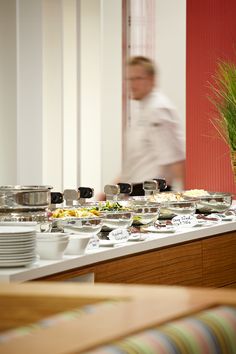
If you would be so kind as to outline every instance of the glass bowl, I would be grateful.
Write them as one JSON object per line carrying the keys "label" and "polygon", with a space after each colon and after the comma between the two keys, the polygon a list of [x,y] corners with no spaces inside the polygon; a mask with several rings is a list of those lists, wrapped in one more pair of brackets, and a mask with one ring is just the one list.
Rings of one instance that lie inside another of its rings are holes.
{"label": "glass bowl", "polygon": [[129,202],[130,202],[132,206],[136,206],[147,205],[148,202],[149,204],[149,198],[151,197],[147,196],[137,196],[135,197],[131,197],[129,198]]}
{"label": "glass bowl", "polygon": [[102,218],[103,222],[103,225],[102,230],[106,231],[111,230],[117,229],[118,228],[125,229],[131,226],[133,221],[133,212],[129,211],[112,211],[110,212],[106,212]]}
{"label": "glass bowl", "polygon": [[134,212],[133,219],[133,225],[145,225],[150,224],[154,222],[158,219],[159,215],[160,207],[156,205],[157,206],[153,206],[146,205],[142,206],[134,206],[133,209],[133,214]]}
{"label": "glass bowl", "polygon": [[173,201],[169,201],[161,203],[160,214],[160,218],[167,218],[165,219],[171,218],[177,215],[191,215],[195,214],[197,205],[197,199],[190,199],[190,198],[186,200]]}
{"label": "glass bowl", "polygon": [[211,213],[215,213],[217,212],[222,213],[226,211],[231,207],[232,201],[232,195],[229,193],[212,192],[208,192],[209,194],[210,195],[201,196],[197,198],[197,211],[201,213],[207,213],[205,214]]}
{"label": "glass bowl", "polygon": [[73,217],[69,218],[63,218],[57,219],[53,221],[53,225],[54,229],[55,227],[65,232],[69,232],[74,234],[87,235],[94,235],[98,234],[101,230],[103,225],[102,218],[98,217],[82,218]]}

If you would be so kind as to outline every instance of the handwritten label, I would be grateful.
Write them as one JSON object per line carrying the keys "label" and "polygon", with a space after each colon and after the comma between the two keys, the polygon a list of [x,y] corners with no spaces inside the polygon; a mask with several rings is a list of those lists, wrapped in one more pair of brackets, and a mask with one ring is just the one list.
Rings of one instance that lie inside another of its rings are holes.
{"label": "handwritten label", "polygon": [[178,226],[186,227],[190,227],[194,226],[198,224],[198,222],[195,216],[189,215],[183,215],[179,216],[175,216],[172,220],[172,224]]}
{"label": "handwritten label", "polygon": [[108,236],[110,240],[115,241],[113,242],[119,243],[128,241],[129,237],[130,236],[128,231],[125,229],[115,229],[110,232]]}

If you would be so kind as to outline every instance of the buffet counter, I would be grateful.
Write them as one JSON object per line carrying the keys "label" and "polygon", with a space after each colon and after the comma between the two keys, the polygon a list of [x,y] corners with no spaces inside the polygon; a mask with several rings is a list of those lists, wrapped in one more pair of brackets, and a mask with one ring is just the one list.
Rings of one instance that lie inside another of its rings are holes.
{"label": "buffet counter", "polygon": [[150,233],[147,239],[143,241],[129,241],[125,243],[109,247],[105,246],[88,252],[81,256],[64,256],[62,260],[54,261],[39,260],[31,266],[14,268],[0,268],[0,282],[22,282],[34,280],[76,281],[121,283],[154,284],[221,287],[223,286],[236,287],[236,221],[223,221],[214,225],[178,229],[175,233]]}

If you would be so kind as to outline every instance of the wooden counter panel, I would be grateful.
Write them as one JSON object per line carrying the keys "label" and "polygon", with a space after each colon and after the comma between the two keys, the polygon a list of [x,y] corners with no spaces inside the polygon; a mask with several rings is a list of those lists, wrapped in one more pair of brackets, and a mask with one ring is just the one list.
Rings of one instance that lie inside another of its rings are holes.
{"label": "wooden counter panel", "polygon": [[58,281],[69,280],[85,274],[93,273],[95,278],[95,282],[120,283],[147,284],[179,285],[192,286],[221,287],[235,287],[236,283],[236,232],[234,231],[216,236],[212,236],[205,239],[189,242],[141,253],[114,259],[79,268],[69,270],[64,272],[51,275],[37,280],[53,280]]}
{"label": "wooden counter panel", "polygon": [[180,285],[189,285],[200,286],[202,278],[201,245],[201,241],[193,243],[170,247],[150,252],[122,258],[118,260],[110,261],[103,264],[97,264],[95,267],[95,282],[122,283],[151,284]]}
{"label": "wooden counter panel", "polygon": [[92,266],[88,266],[72,269],[62,272],[58,273],[43,277],[38,278],[33,280],[34,281],[66,281],[75,278],[79,276],[86,275],[90,273],[95,273],[95,267],[94,265]]}
{"label": "wooden counter panel", "polygon": [[151,284],[178,285],[184,285],[201,286],[202,282],[201,240],[197,242],[184,244],[138,254],[95,264],[91,266],[75,269],[45,277],[36,280],[46,280],[61,281],[71,279],[90,273],[94,273],[95,277],[95,282],[120,283]]}
{"label": "wooden counter panel", "polygon": [[202,240],[202,246],[203,268],[203,286],[209,286],[220,287],[228,285],[234,286],[236,282],[236,232],[231,232],[231,233],[204,240]]}

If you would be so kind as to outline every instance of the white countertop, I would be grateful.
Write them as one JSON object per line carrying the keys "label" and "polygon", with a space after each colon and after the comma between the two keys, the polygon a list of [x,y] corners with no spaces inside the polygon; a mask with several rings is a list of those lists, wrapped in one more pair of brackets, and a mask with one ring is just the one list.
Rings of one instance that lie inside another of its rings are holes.
{"label": "white countertop", "polygon": [[202,227],[183,228],[173,233],[157,233],[149,234],[149,238],[144,241],[129,241],[116,247],[100,247],[96,250],[90,251],[83,255],[77,256],[64,256],[62,260],[51,261],[47,260],[40,260],[31,266],[14,268],[0,268],[0,282],[22,282],[31,280],[76,268],[92,265],[95,263],[133,254],[147,251],[167,246],[174,245],[185,242],[199,239],[236,230],[236,221],[223,221],[220,223],[212,226]]}

